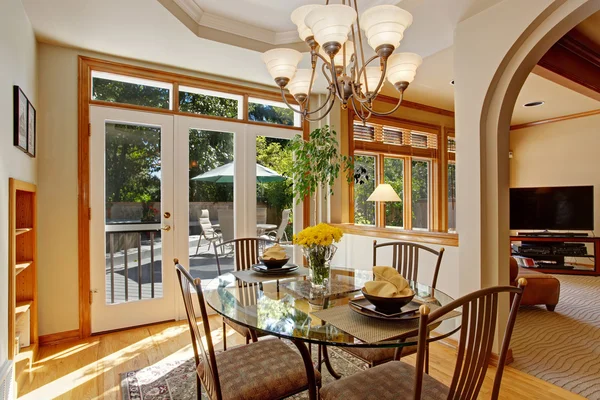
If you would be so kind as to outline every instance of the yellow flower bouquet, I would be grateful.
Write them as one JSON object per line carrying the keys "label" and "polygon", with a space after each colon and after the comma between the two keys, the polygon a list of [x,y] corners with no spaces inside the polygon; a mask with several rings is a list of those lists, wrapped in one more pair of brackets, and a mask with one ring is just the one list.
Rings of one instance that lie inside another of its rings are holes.
{"label": "yellow flower bouquet", "polygon": [[324,223],[318,225],[306,228],[293,237],[293,243],[302,246],[304,254],[308,261],[310,270],[310,279],[313,286],[317,289],[325,289],[330,279],[330,263],[337,249],[334,243],[338,243],[343,235],[341,229],[332,226]]}

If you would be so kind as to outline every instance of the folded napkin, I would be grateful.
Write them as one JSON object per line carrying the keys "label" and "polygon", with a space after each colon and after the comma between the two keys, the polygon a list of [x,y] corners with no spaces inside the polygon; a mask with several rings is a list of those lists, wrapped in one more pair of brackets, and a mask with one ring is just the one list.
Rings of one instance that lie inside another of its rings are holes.
{"label": "folded napkin", "polygon": [[263,259],[272,260],[279,260],[286,259],[287,255],[284,248],[279,245],[280,244],[275,244],[275,245],[265,250],[262,257]]}
{"label": "folded napkin", "polygon": [[397,297],[408,296],[414,293],[410,288],[407,280],[399,274],[397,270],[391,267],[377,266],[372,268],[375,276],[375,281],[369,281],[365,283],[365,288],[367,293],[374,296],[385,297]]}

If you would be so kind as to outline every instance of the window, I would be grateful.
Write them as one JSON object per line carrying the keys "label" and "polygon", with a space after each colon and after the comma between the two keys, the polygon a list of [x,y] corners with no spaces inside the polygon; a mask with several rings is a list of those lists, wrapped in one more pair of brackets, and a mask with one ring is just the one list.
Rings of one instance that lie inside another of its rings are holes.
{"label": "window", "polygon": [[397,158],[385,157],[384,160],[383,182],[391,185],[402,200],[401,202],[390,202],[385,204],[385,226],[403,228],[404,226],[404,206],[404,158]]}
{"label": "window", "polygon": [[368,198],[375,189],[376,175],[376,157],[371,155],[356,155],[355,160],[355,174],[354,197],[354,218],[355,224],[368,225],[375,225],[376,219],[376,203],[367,201]]}
{"label": "window", "polygon": [[[375,118],[366,123],[356,121],[353,125],[353,139],[355,162],[354,205],[354,223],[401,229],[438,231],[446,228],[446,221],[442,222],[445,212],[441,205],[445,204],[446,192],[439,188],[445,187],[445,180],[448,180],[448,226],[452,232],[455,228],[455,172],[454,155],[456,144],[453,137],[448,137],[448,149],[450,153],[447,172],[446,165],[439,152],[439,144],[442,137],[446,140],[439,127],[406,121],[380,120]],[[367,199],[379,183],[389,183],[403,201],[372,205]],[[359,183],[361,171],[370,175],[375,174],[372,181]]]}
{"label": "window", "polygon": [[91,99],[95,100],[133,105],[172,110],[172,84],[168,83],[103,72],[92,71],[92,88]]}
{"label": "window", "polygon": [[243,96],[213,91],[184,86],[179,86],[179,110],[183,112],[228,118],[243,119]]}
{"label": "window", "polygon": [[292,111],[285,103],[253,98],[249,98],[248,111],[248,120],[253,121],[298,127],[301,127],[301,115]]}

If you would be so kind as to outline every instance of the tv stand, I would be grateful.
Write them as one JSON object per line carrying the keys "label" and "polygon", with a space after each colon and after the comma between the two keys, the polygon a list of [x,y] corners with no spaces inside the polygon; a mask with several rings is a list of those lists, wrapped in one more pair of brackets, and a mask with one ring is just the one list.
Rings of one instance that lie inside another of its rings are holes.
{"label": "tv stand", "polygon": [[[520,256],[530,258],[535,260],[539,267],[533,267],[532,270],[548,273],[556,274],[585,275],[600,276],[600,238],[584,236],[570,236],[563,234],[560,236],[551,235],[547,236],[536,236],[522,235],[519,231],[519,236],[510,236],[511,246],[511,254],[514,256]],[[569,250],[575,247],[581,249],[584,245],[587,251],[576,255]],[[525,245],[521,254],[518,250],[519,246]],[[535,249],[532,251],[526,247],[532,245]]]}
{"label": "tv stand", "polygon": [[588,233],[578,233],[572,232],[566,233],[562,232],[542,231],[536,232],[518,232],[518,236],[523,237],[559,237],[557,238],[564,237],[588,237]]}

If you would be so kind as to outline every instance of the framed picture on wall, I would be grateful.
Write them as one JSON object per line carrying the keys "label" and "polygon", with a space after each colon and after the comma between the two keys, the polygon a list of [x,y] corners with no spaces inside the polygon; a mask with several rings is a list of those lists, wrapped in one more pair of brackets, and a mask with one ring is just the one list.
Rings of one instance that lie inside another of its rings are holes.
{"label": "framed picture on wall", "polygon": [[27,152],[30,156],[35,157],[36,153],[36,148],[35,150],[36,142],[36,111],[32,104],[28,101],[27,122]]}
{"label": "framed picture on wall", "polygon": [[18,86],[14,86],[14,145],[23,151],[27,153],[28,137],[27,138],[28,122],[28,100],[24,93]]}

